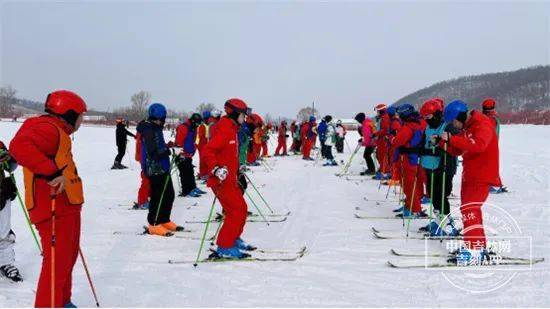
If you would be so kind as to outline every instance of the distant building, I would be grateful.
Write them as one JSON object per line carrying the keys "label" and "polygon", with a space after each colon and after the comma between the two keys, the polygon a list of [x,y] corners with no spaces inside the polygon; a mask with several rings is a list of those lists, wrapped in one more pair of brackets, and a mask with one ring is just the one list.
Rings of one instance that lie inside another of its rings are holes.
{"label": "distant building", "polygon": [[339,118],[333,121],[336,122],[341,121],[343,126],[347,129],[345,130],[356,130],[359,126],[359,125],[355,119],[339,119]]}
{"label": "distant building", "polygon": [[102,115],[84,115],[83,117],[83,121],[88,122],[92,122],[105,121],[107,120],[106,116]]}

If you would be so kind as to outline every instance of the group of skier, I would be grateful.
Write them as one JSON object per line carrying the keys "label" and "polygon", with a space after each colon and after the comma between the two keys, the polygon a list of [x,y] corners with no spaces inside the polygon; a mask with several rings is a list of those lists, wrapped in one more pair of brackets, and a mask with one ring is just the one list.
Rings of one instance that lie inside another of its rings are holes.
{"label": "group of skier", "polygon": [[[499,176],[499,156],[498,139],[499,123],[495,100],[490,98],[482,101],[482,111],[471,109],[462,101],[456,99],[445,106],[444,101],[438,97],[424,102],[418,111],[413,105],[407,103],[388,107],[382,103],[375,107],[376,115],[371,121],[364,113],[358,113],[354,119],[360,124],[359,132],[362,137],[358,143],[364,147],[364,157],[368,168],[360,175],[372,175],[372,178],[390,186],[401,186],[404,195],[403,206],[394,210],[398,216],[406,219],[431,218],[429,224],[419,230],[435,237],[454,237],[463,234],[465,246],[456,253],[464,259],[483,258],[487,253],[485,233],[483,225],[482,206],[486,200],[490,191],[505,191]],[[460,232],[456,227],[450,213],[449,197],[453,188],[452,182],[457,170],[458,156],[462,156],[461,213],[463,228]],[[430,203],[429,214],[422,210],[422,203]],[[372,153],[376,153],[377,169],[372,157]]]}

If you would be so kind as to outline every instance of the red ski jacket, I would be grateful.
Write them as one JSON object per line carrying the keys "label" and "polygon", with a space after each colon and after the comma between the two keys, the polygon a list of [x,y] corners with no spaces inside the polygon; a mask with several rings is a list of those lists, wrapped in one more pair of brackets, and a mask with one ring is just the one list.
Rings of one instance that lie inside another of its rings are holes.
{"label": "red ski jacket", "polygon": [[[452,155],[457,156],[461,155],[463,158],[463,170],[462,177],[463,181],[480,182],[490,184],[495,186],[499,184],[499,153],[498,140],[494,126],[490,118],[475,110],[470,113],[471,117],[466,122],[464,128],[460,134],[450,137],[447,151]],[[440,141],[439,146],[444,148],[444,141]]]}
{"label": "red ski jacket", "polygon": [[[216,134],[213,135],[210,140],[203,149],[203,157],[206,163],[209,174],[207,184],[209,187],[213,187],[229,185],[237,185],[237,177],[239,168],[238,145],[238,139],[237,135],[239,126],[236,122],[224,115],[216,125]],[[216,166],[221,167],[225,166],[228,170],[228,174],[226,179],[220,183],[219,179],[211,173]]]}
{"label": "red ski jacket", "polygon": [[[62,120],[52,116],[42,116],[30,118],[24,122],[10,143],[10,152],[19,164],[35,175],[31,188],[26,188],[26,190],[32,190],[33,206],[29,211],[31,222],[35,224],[51,218],[51,187],[46,183],[62,173],[55,162],[55,158],[60,146],[60,135],[58,127],[68,134],[72,133],[72,129]],[[81,212],[81,205],[70,205],[66,192],[62,192],[56,199],[56,216],[62,216]]]}
{"label": "red ski jacket", "polygon": [[376,138],[377,136],[376,144],[380,146],[387,146],[387,143],[386,138],[388,135],[390,131],[390,119],[388,114],[383,114],[379,120],[379,127],[377,131],[375,133]]}

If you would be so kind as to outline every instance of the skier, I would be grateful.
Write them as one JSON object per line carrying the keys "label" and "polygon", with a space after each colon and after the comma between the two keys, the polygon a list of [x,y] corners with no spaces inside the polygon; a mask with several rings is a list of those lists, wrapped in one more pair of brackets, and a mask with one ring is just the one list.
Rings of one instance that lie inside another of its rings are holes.
{"label": "skier", "polygon": [[421,164],[426,173],[427,181],[427,188],[434,210],[441,215],[435,217],[435,221],[430,222],[427,226],[420,229],[423,232],[428,232],[433,236],[454,236],[458,235],[458,231],[454,227],[454,223],[450,217],[448,222],[437,222],[438,218],[442,219],[450,213],[450,206],[448,198],[452,190],[452,183],[457,167],[457,158],[437,147],[432,142],[431,137],[440,135],[444,132],[453,132],[452,124],[448,124],[443,121],[443,110],[437,101],[432,99],[423,103],[420,113],[427,123],[423,138],[419,152],[421,155]]}
{"label": "skier", "polygon": [[405,218],[415,217],[424,217],[428,216],[421,210],[422,184],[422,171],[420,166],[419,157],[417,153],[406,151],[410,148],[417,148],[420,146],[423,132],[424,131],[420,123],[420,116],[413,106],[407,103],[405,103],[396,108],[400,118],[403,122],[403,125],[391,142],[391,145],[398,150],[399,155],[398,159],[401,163],[403,176],[403,189],[405,196],[405,203],[402,214],[396,215],[400,217],[404,216]]}
{"label": "skier", "polygon": [[196,150],[197,129],[201,124],[203,120],[200,114],[194,113],[186,122],[179,125],[176,130],[176,135],[175,146],[183,148],[176,158],[176,163],[181,181],[181,189],[180,196],[189,197],[199,197],[207,192],[198,189],[195,180],[194,168],[192,160]]}
{"label": "skier", "polygon": [[[78,130],[87,108],[83,99],[75,93],[65,90],[58,90],[49,94],[45,103],[46,115],[29,118],[21,126],[10,144],[10,153],[23,168],[25,188],[25,202],[31,221],[36,227],[40,235],[43,259],[41,271],[36,292],[35,307],[74,307],[71,301],[72,273],[79,251],[80,241],[81,209],[84,202],[82,181],[78,174],[72,154],[72,144],[70,135]],[[53,262],[55,267],[51,268]]]}
{"label": "skier", "polygon": [[[134,204],[133,209],[140,209],[144,210],[149,208],[150,188],[150,184],[149,180],[145,174],[143,170],[140,173],[141,180],[139,189],[138,190],[137,202]],[[141,134],[138,132],[136,132],[136,138],[135,136],[136,144],[135,155],[135,159],[138,163],[141,162],[141,153],[142,149],[141,140]],[[146,120],[142,120],[138,125],[139,125]]]}
{"label": "skier", "polygon": [[242,124],[241,124],[239,128],[238,134],[239,148],[239,165],[244,169],[246,169],[247,161],[247,153],[249,148],[250,138],[249,126],[246,122]]}
{"label": "skier", "polygon": [[261,156],[264,158],[269,157],[268,148],[268,141],[270,137],[270,127],[271,127],[268,123],[267,125],[263,125],[260,129],[261,145]]}
{"label": "skier", "polygon": [[[390,186],[395,186],[400,185],[401,178],[401,170],[402,168],[399,160],[397,160],[398,154],[397,150],[390,145],[389,155],[390,157],[390,165],[392,177],[387,183]],[[390,125],[389,138],[390,140],[394,138],[400,129],[402,125],[401,121],[398,115],[394,106],[387,107],[388,116],[390,117]]]}
{"label": "skier", "polygon": [[326,158],[326,154],[327,148],[326,150],[325,144],[327,137],[327,130],[328,124],[324,117],[319,124],[317,128],[317,131],[319,140],[321,147],[321,156],[322,158]]}
{"label": "skier", "polygon": [[332,152],[332,147],[335,143],[335,138],[336,132],[334,124],[332,122],[332,116],[330,115],[326,115],[323,120],[326,123],[327,127],[325,131],[325,139],[324,143],[326,163],[323,164],[323,166],[336,166],[338,165],[336,161],[334,159]]}
{"label": "skier", "polygon": [[170,219],[171,212],[175,196],[174,189],[171,177],[172,163],[170,159],[170,150],[164,139],[163,128],[166,117],[166,108],[161,103],[155,103],[149,106],[147,121],[141,122],[137,128],[141,136],[141,164],[142,170],[150,183],[150,198],[149,209],[147,219],[148,223],[147,232],[152,235],[167,236],[171,236],[176,231],[182,231],[183,227],[179,226]]}
{"label": "skier", "polygon": [[278,129],[278,142],[275,153],[275,157],[280,155],[281,148],[282,150],[282,154],[283,156],[287,156],[287,140],[288,136],[287,131],[287,125],[286,121],[283,120],[280,124],[279,128]]}
{"label": "skier", "polygon": [[314,116],[310,116],[309,121],[304,123],[301,130],[301,138],[303,142],[302,149],[303,156],[303,160],[315,161],[310,155],[311,150],[314,145],[316,140],[317,128],[316,123],[316,119]]}
{"label": "skier", "polygon": [[211,112],[207,110],[202,113],[202,117],[203,121],[199,126],[197,130],[197,139],[196,143],[199,156],[199,173],[198,175],[199,179],[206,179],[207,173],[206,165],[205,165],[202,154],[202,149],[208,141],[209,137],[209,131],[210,125],[214,122],[214,118],[211,116]]}
{"label": "skier", "polygon": [[127,140],[127,136],[131,136],[135,138],[134,134],[127,130],[127,122],[123,121],[125,120],[120,118],[116,120],[116,143],[118,152],[115,158],[114,163],[111,169],[125,169],[128,167],[120,163],[122,160],[126,152]]}
{"label": "skier", "polygon": [[15,254],[14,247],[16,236],[11,227],[11,201],[13,201],[17,195],[17,188],[11,177],[5,175],[4,171],[11,173],[16,169],[17,164],[13,158],[11,158],[3,142],[0,141],[0,228],[0,274],[5,277],[15,282],[21,282],[23,279],[14,263],[15,263]]}
{"label": "skier", "polygon": [[[482,112],[491,119],[494,125],[496,132],[498,139],[500,135],[500,119],[496,110],[496,101],[491,98],[486,98],[482,103]],[[501,193],[508,192],[507,188],[503,185],[499,174],[499,182],[497,186],[489,188],[491,193]]]}
{"label": "skier", "polygon": [[228,100],[224,105],[226,114],[218,123],[218,132],[205,147],[205,157],[210,173],[207,184],[212,190],[222,206],[225,214],[224,220],[217,239],[216,257],[240,259],[250,255],[243,252],[256,249],[243,241],[241,237],[246,221],[247,213],[247,206],[238,183],[239,168],[237,130],[244,121],[248,108],[245,102],[240,99],[233,98]]}
{"label": "skier", "polygon": [[365,113],[361,112],[356,115],[354,119],[360,124],[358,131],[361,137],[358,142],[365,147],[363,156],[367,165],[367,169],[359,174],[363,176],[366,175],[375,175],[375,166],[374,161],[372,157],[374,150],[374,142],[373,138],[374,134],[374,126],[371,119],[366,117]]}
{"label": "skier", "polygon": [[301,131],[300,133],[301,125],[300,123],[297,124],[295,120],[291,125],[291,132],[293,140],[293,145],[292,143],[291,150],[295,155],[300,154],[302,148]]}
{"label": "skier", "polygon": [[439,137],[433,137],[433,142],[455,156],[461,155],[463,159],[463,165],[460,208],[462,216],[465,247],[460,250],[458,254],[468,259],[473,258],[479,261],[483,259],[486,253],[486,241],[481,208],[488,196],[490,187],[499,184],[499,155],[498,138],[491,120],[480,112],[476,110],[469,111],[465,103],[457,99],[446,106],[444,112],[444,121],[451,124],[461,132],[456,135],[451,135],[447,132],[443,132]]}
{"label": "skier", "polygon": [[376,129],[375,133],[376,149],[376,157],[379,164],[379,169],[373,179],[379,180],[382,179],[390,179],[389,157],[388,159],[389,149],[389,145],[388,136],[390,128],[390,121],[389,117],[387,113],[387,106],[384,104],[379,104],[374,108],[377,113],[376,118]]}
{"label": "skier", "polygon": [[343,153],[344,147],[345,137],[347,133],[346,128],[342,125],[342,121],[338,120],[336,124],[336,139],[335,146],[338,153]]}

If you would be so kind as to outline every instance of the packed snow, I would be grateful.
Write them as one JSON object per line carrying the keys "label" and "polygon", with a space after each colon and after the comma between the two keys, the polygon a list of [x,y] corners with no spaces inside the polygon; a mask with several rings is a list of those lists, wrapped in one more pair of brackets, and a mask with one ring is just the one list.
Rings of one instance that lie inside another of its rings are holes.
{"label": "packed snow", "polygon": [[[351,181],[334,176],[342,167],[324,167],[319,163],[302,161],[298,156],[267,159],[273,170],[268,172],[263,166],[254,167],[249,175],[276,213],[292,212],[287,221],[279,223],[248,223],[243,236],[248,242],[265,249],[297,249],[307,244],[308,252],[296,262],[236,262],[200,265],[196,268],[189,264],[167,264],[168,259],[194,260],[199,248],[199,240],[136,235],[145,223],[146,211],[127,210],[135,200],[139,181],[139,165],[133,160],[135,143],[131,140],[123,163],[131,167],[126,170],[109,170],[116,154],[114,127],[83,126],[74,136],[74,157],[85,186],[86,203],[82,213],[82,247],[95,284],[101,305],[107,307],[160,307],[203,306],[245,307],[377,306],[482,307],[550,306],[550,270],[548,261],[533,265],[531,270],[520,271],[510,282],[493,292],[474,294],[452,287],[440,271],[393,269],[387,266],[390,249],[424,250],[424,240],[379,240],[372,236],[371,227],[400,233],[403,229],[401,220],[362,220],[354,218],[355,207],[362,207],[371,214],[391,216],[396,204],[368,202],[364,199],[379,200],[386,198],[386,186],[379,190],[377,181]],[[533,256],[550,258],[550,210],[548,200],[550,167],[549,126],[516,125],[503,127],[501,131],[501,176],[511,193],[490,196],[488,201],[503,207],[515,218],[525,234],[533,237]],[[17,285],[0,278],[0,307],[32,307],[41,258],[25,222],[20,206],[14,200],[12,224],[17,235],[16,262],[26,280]],[[186,224],[185,220],[206,220],[213,198],[212,192],[200,198],[176,198],[171,219],[194,231],[189,235],[201,237],[204,224]],[[83,307],[95,306],[81,262],[77,261],[74,274],[73,303]],[[8,144],[21,123],[1,122],[0,139]],[[358,139],[355,133],[349,133],[344,154],[335,155],[338,162],[346,162]],[[349,172],[355,174],[363,169],[362,151],[353,161]],[[258,197],[250,191],[263,213],[269,213]],[[19,188],[23,188],[22,172],[19,168],[16,175]],[[454,177],[456,195],[459,191],[460,175]],[[211,224],[208,237],[214,233],[217,224]],[[413,222],[411,230],[419,227],[421,222]],[[392,189],[389,199],[396,199]],[[256,211],[249,202],[249,210]]]}

